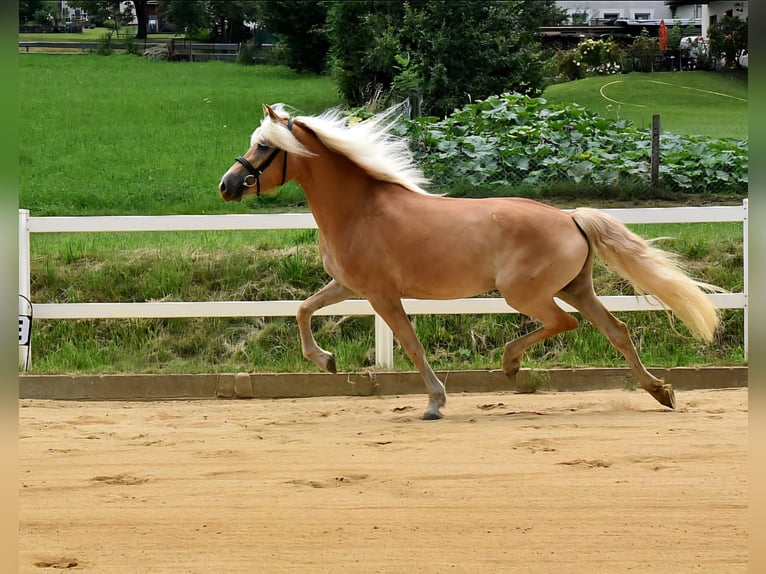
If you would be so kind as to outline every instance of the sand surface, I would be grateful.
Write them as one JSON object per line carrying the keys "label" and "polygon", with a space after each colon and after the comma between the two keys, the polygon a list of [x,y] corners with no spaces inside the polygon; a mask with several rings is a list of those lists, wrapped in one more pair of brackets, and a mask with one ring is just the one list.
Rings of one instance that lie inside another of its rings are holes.
{"label": "sand surface", "polygon": [[747,572],[747,438],[748,394],[741,389],[677,392],[678,411],[663,409],[644,391],[603,391],[525,395],[509,393],[451,395],[442,421],[421,422],[425,396],[320,398],[280,400],[113,402],[20,401],[19,560],[21,573],[72,571],[116,573],[427,572],[611,573],[630,572],[726,573]]}

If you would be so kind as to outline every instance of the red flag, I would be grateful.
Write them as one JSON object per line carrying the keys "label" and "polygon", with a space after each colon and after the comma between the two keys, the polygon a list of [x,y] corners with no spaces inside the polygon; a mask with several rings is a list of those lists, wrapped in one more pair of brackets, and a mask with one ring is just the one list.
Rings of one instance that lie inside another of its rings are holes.
{"label": "red flag", "polygon": [[667,28],[664,19],[661,19],[659,27],[659,48],[664,51],[667,47]]}

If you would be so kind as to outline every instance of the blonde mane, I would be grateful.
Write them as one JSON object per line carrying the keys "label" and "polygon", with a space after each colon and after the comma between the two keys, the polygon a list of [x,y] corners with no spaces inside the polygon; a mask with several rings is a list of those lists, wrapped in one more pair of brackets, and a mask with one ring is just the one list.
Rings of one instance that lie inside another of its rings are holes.
{"label": "blonde mane", "polygon": [[[397,184],[414,192],[428,194],[421,186],[427,184],[428,180],[413,160],[406,139],[394,136],[390,132],[400,111],[400,106],[394,106],[381,113],[362,121],[351,123],[339,108],[330,109],[318,116],[299,116],[294,119],[312,130],[326,147],[346,157],[375,179]],[[312,155],[292,134],[283,124],[271,121],[267,115],[251,138],[251,144],[264,143],[300,155]],[[287,119],[289,115],[284,104],[275,104],[272,108],[280,118]]]}

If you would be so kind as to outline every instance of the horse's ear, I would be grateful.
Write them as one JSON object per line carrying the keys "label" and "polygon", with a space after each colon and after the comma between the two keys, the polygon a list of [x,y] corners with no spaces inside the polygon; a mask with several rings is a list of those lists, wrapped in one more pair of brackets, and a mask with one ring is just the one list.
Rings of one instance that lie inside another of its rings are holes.
{"label": "horse's ear", "polygon": [[263,107],[264,117],[268,117],[272,120],[274,121],[278,120],[278,117],[276,113],[271,106],[267,105],[268,104],[263,104]]}

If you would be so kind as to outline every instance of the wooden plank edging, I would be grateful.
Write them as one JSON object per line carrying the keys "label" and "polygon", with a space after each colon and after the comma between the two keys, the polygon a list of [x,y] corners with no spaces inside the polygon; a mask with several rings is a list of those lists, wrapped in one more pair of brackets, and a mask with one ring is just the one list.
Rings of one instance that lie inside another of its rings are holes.
{"label": "wooden plank edging", "polygon": [[[331,373],[281,373],[169,374],[43,375],[19,374],[19,399],[76,400],[147,400],[225,398],[298,398],[328,396],[370,396],[426,393],[417,371],[381,372]],[[571,392],[610,389],[639,389],[627,368],[580,368],[540,370],[522,369],[512,383],[499,371],[454,371],[437,373],[445,383],[449,394],[465,392]],[[664,378],[678,390],[748,387],[748,367],[690,367],[666,369],[650,369],[655,376]]]}

